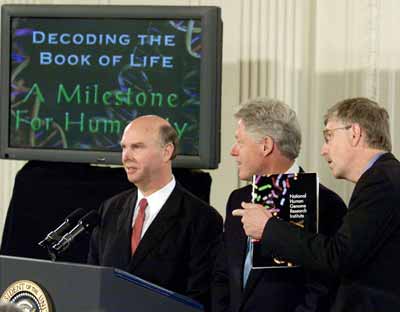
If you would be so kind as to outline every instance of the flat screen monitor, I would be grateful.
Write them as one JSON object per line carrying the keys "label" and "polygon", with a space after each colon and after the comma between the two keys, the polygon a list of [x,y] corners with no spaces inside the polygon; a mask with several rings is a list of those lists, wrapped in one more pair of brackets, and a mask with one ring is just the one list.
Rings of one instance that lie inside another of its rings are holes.
{"label": "flat screen monitor", "polygon": [[219,7],[146,6],[34,5],[2,5],[1,34],[0,157],[6,159],[58,161],[106,164],[121,164],[120,140],[125,126],[136,117],[151,114],[165,117],[177,131],[180,141],[177,158],[173,162],[174,167],[216,169],[220,160],[220,124],[222,24]]}

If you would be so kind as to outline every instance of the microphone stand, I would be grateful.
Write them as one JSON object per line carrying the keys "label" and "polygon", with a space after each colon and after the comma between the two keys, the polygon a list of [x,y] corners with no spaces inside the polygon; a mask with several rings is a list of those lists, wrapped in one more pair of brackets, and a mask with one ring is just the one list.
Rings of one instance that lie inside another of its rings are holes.
{"label": "microphone stand", "polygon": [[50,259],[52,262],[56,262],[57,256],[57,252],[54,250],[53,250],[52,246],[47,246],[47,251],[50,257]]}

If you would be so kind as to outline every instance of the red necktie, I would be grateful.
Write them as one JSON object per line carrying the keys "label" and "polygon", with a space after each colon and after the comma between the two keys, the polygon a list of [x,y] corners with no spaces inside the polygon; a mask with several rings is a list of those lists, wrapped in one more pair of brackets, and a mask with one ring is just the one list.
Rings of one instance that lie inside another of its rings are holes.
{"label": "red necktie", "polygon": [[131,238],[131,249],[132,255],[134,254],[140,241],[141,237],[142,230],[145,217],[145,210],[148,204],[148,203],[146,198],[142,198],[139,203],[139,211],[137,215],[133,226]]}

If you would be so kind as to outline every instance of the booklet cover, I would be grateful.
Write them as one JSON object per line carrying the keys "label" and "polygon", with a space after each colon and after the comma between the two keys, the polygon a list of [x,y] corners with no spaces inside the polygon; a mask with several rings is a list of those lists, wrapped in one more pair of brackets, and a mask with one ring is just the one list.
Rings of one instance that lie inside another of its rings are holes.
{"label": "booklet cover", "polygon": [[[296,225],[310,232],[318,233],[318,189],[319,181],[316,173],[298,173],[296,174],[284,174],[265,176],[254,176],[252,186],[252,196],[253,202],[261,204],[267,209],[271,210],[273,215]],[[294,263],[289,262],[284,259],[268,257],[261,257],[259,242],[253,240],[253,269],[274,268],[289,268],[299,266]]]}

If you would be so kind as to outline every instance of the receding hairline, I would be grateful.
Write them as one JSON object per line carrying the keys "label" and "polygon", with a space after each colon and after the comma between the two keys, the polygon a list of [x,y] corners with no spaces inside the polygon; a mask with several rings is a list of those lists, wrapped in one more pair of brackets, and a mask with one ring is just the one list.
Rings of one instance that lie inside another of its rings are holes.
{"label": "receding hairline", "polygon": [[152,131],[160,131],[161,127],[165,126],[173,128],[172,127],[172,125],[165,119],[156,115],[145,115],[136,118],[128,123],[124,130],[124,133],[128,131],[133,127],[138,126],[144,126],[144,129]]}
{"label": "receding hairline", "polygon": [[165,119],[159,116],[155,115],[143,115],[145,116],[140,116],[131,121],[128,125],[136,123],[140,123],[144,122],[147,124],[148,122],[150,126],[154,126],[152,125],[159,126],[166,125],[171,126],[171,124]]}

